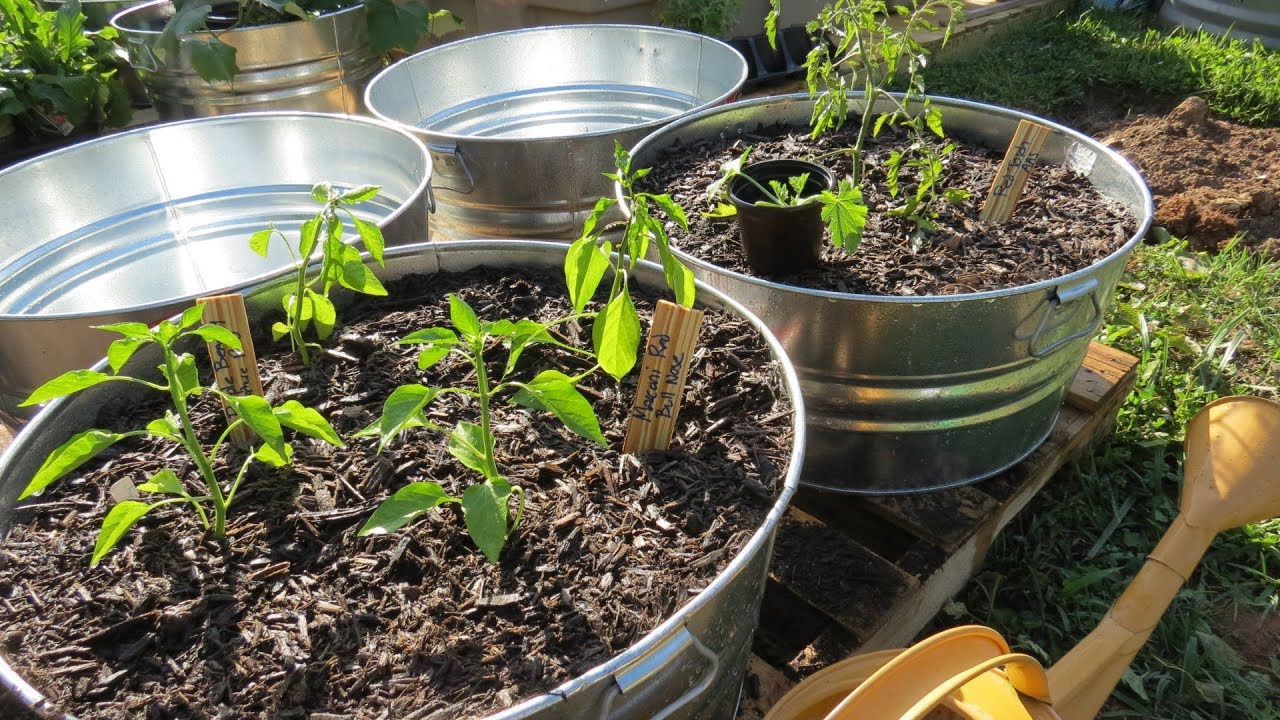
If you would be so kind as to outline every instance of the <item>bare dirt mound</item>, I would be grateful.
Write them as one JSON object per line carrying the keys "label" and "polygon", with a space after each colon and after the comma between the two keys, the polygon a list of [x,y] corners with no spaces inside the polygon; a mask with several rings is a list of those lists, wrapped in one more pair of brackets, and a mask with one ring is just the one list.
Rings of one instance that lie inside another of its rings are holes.
{"label": "bare dirt mound", "polygon": [[1156,222],[1198,249],[1216,249],[1240,231],[1245,233],[1243,242],[1275,257],[1280,257],[1280,128],[1252,128],[1212,117],[1206,103],[1198,97],[1190,97],[1165,116],[1142,117],[1104,136],[1102,141],[1124,154],[1139,167],[1149,184],[1156,201]]}

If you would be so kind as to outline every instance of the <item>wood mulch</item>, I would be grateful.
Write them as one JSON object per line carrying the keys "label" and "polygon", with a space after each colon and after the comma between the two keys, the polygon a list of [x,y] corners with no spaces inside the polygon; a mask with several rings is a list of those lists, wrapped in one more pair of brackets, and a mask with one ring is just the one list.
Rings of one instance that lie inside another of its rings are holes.
{"label": "wood mulch", "polygon": [[[1012,219],[1002,224],[986,224],[977,217],[1003,156],[1004,148],[997,150],[961,145],[944,160],[945,175],[940,187],[967,190],[971,197],[958,204],[939,198],[937,228],[920,242],[911,242],[915,225],[886,213],[915,191],[914,169],[903,169],[902,193],[895,199],[888,194],[884,167],[891,151],[903,147],[903,132],[891,127],[869,142],[863,156],[869,167],[862,189],[870,213],[862,244],[851,254],[826,244],[822,266],[775,280],[816,290],[895,296],[952,295],[1010,288],[1054,278],[1085,268],[1120,248],[1137,230],[1136,220],[1123,206],[1098,194],[1086,179],[1061,166],[1036,167]],[[818,157],[842,178],[852,170],[848,156],[834,151],[853,146],[853,123],[840,130],[812,140],[804,127],[763,126],[741,136],[677,145],[659,154],[645,183],[646,190],[670,193],[689,213],[691,230],[673,235],[679,247],[693,256],[723,268],[752,275],[741,251],[735,219],[712,219],[701,215],[711,207],[705,197],[706,187],[719,176],[722,163],[738,156],[750,144],[751,160]]]}
{"label": "wood mulch", "polygon": [[[450,359],[425,374],[416,368],[416,348],[393,343],[411,330],[448,324],[446,292],[458,292],[486,319],[569,315],[558,276],[482,270],[393,284],[391,298],[363,301],[346,312],[329,350],[307,369],[266,338],[257,342],[269,399],[296,399],[320,410],[347,441],[345,449],[298,440],[293,470],[273,471],[256,464],[231,512],[226,542],[210,542],[187,507],[168,506],[145,518],[95,570],[86,567],[112,484],[125,476],[139,483],[167,464],[193,488],[199,482],[189,463],[158,440],[123,443],[21,509],[0,554],[0,646],[15,670],[80,718],[281,718],[480,717],[550,689],[623,651],[707,586],[751,536],[772,504],[791,453],[791,408],[764,343],[745,321],[710,311],[704,324],[672,450],[635,457],[617,452],[635,386],[634,376],[617,385],[598,373],[583,384],[612,446],[602,449],[572,434],[547,414],[501,404],[495,411],[501,469],[528,494],[528,512],[497,566],[487,563],[465,534],[455,506],[429,514],[398,533],[360,538],[355,533],[379,501],[409,481],[434,479],[455,495],[479,479],[448,454],[441,437],[421,428],[377,455],[374,439],[351,436],[374,420],[390,390],[403,383],[459,384],[468,380],[469,368]],[[582,370],[582,359],[540,347],[525,354],[521,368]],[[105,409],[100,424],[136,428],[163,410],[157,405]],[[469,401],[441,402],[431,417],[449,426],[477,413]],[[196,405],[200,432],[209,440],[222,423],[217,402],[206,398]],[[586,343],[590,327],[561,326],[567,340]],[[489,362],[499,371],[506,352],[495,348]]]}

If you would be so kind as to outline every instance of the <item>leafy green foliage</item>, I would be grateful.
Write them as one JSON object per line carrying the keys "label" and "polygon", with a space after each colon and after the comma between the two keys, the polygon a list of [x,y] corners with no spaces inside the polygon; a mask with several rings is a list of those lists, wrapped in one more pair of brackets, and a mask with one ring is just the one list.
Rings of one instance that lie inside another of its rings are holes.
{"label": "leafy green foliage", "polygon": [[[122,323],[98,327],[121,335],[113,344],[112,373],[74,369],[51,380],[35,390],[21,405],[28,406],[71,395],[107,382],[129,382],[169,394],[173,407],[162,417],[151,421],[141,430],[118,433],[92,429],[78,433],[50,453],[19,496],[19,500],[40,492],[117,442],[132,437],[151,435],[177,444],[193,463],[204,486],[202,493],[193,495],[173,470],[164,469],[148,481],[136,486],[136,491],[170,496],[154,503],[123,499],[106,514],[90,561],[95,567],[135,523],[154,509],[173,503],[189,503],[213,538],[223,539],[228,509],[251,461],[256,458],[275,466],[287,465],[293,451],[283,435],[283,427],[334,445],[342,445],[335,431],[319,413],[291,400],[276,408],[259,396],[232,397],[217,388],[201,388],[193,355],[176,352],[174,345],[188,337],[225,344],[232,352],[241,350],[240,340],[224,327],[200,324],[204,306],[198,305],[186,310],[177,321],[164,321],[153,330],[140,323]],[[215,393],[236,416],[207,452],[197,436],[188,411],[189,398],[206,392]],[[245,461],[225,492],[213,469],[231,431],[242,424],[249,427],[263,442]],[[155,343],[164,357],[159,369],[164,382],[158,384],[118,374],[128,356],[141,347]],[[213,508],[212,522],[205,505]]]}
{"label": "leafy green foliage", "polygon": [[648,174],[648,169],[633,170],[629,154],[615,141],[614,157],[616,172],[605,175],[621,186],[628,215],[622,226],[622,237],[615,248],[600,220],[619,203],[613,198],[601,198],[586,221],[581,236],[569,246],[564,263],[565,278],[574,311],[582,313],[595,295],[608,271],[612,269],[612,281],[602,310],[597,314],[593,328],[593,348],[602,368],[617,380],[634,368],[640,341],[640,324],[629,291],[629,274],[639,260],[647,256],[651,242],[656,249],[668,285],[680,306],[691,307],[694,301],[695,289],[693,274],[670,249],[670,239],[663,222],[657,214],[659,210],[682,230],[689,230],[686,212],[668,194],[654,194],[636,190],[636,183]]}
{"label": "leafy green foliage", "polygon": [[[534,345],[564,346],[549,333],[550,325],[528,320],[483,321],[461,297],[449,295],[449,314],[453,328],[430,328],[413,332],[401,340],[401,344],[419,345],[419,367],[425,371],[454,354],[475,369],[475,388],[435,387],[418,384],[402,385],[389,394],[379,419],[358,434],[379,437],[379,453],[400,434],[413,428],[425,428],[446,435],[448,452],[464,466],[480,475],[481,480],[465,489],[461,498],[450,496],[434,483],[412,483],[386,499],[360,530],[361,535],[391,532],[441,504],[460,503],[468,533],[490,562],[496,563],[506,541],[518,526],[523,513],[524,493],[501,475],[494,449],[495,442],[491,414],[491,402],[505,394],[513,404],[553,413],[570,431],[602,445],[606,443],[591,405],[575,385],[580,380],[553,370],[543,371],[527,382],[512,378],[518,356]],[[427,414],[434,400],[452,394],[475,398],[479,407],[479,423],[460,421],[450,430],[429,419]],[[485,352],[495,342],[506,346],[509,358],[496,382],[491,379]],[[508,511],[512,495],[518,501],[514,517]]]}
{"label": "leafy green foliage", "polygon": [[[237,0],[234,21],[230,27],[210,26],[211,5],[204,0],[174,0],[175,13],[166,24],[154,48],[157,58],[162,61],[178,52],[180,46],[188,48],[198,75],[208,83],[231,82],[239,71],[235,48],[218,39],[218,34],[224,30],[296,21],[306,21],[325,13],[355,6],[359,2],[348,0]],[[462,27],[462,19],[448,10],[431,10],[424,4],[415,0],[399,3],[392,0],[359,0],[365,7],[369,41],[374,53],[385,53],[395,49],[412,52],[425,36],[438,36]]]}
{"label": "leafy green foliage", "polygon": [[124,126],[132,116],[129,96],[117,73],[118,61],[114,55],[112,40],[118,36],[113,27],[86,34],[83,30],[85,20],[79,0],[63,2],[57,11],[43,11],[35,0],[0,0],[0,80],[0,127],[12,126],[24,141],[33,142],[52,136],[66,135],[78,129]]}
{"label": "leafy green foliage", "polygon": [[664,0],[656,11],[660,25],[677,28],[717,37],[727,37],[737,24],[743,0]]}
{"label": "leafy green foliage", "polygon": [[[357,248],[344,242],[343,214],[355,227],[360,242],[376,262],[383,264],[384,237],[377,225],[355,215],[351,208],[376,196],[379,190],[377,186],[360,186],[344,191],[324,182],[313,186],[312,197],[323,205],[315,216],[302,224],[296,251],[285,235],[273,225],[252,235],[248,242],[253,251],[266,257],[272,237],[278,236],[294,258],[296,265],[294,290],[283,298],[286,320],[272,325],[276,340],[288,335],[293,348],[299,352],[304,366],[310,363],[309,350],[320,347],[303,339],[303,332],[313,325],[320,340],[329,337],[336,323],[336,309],[328,296],[335,283],[352,291],[370,295],[385,296],[387,291],[365,264]],[[318,275],[309,277],[307,271],[310,260],[317,249],[321,254],[321,268]]]}

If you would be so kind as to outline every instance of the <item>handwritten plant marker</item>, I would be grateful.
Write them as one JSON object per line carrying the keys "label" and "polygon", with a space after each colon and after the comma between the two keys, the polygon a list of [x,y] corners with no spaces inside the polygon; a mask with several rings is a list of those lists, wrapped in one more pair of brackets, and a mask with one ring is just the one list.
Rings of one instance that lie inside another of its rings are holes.
{"label": "handwritten plant marker", "polygon": [[[203,320],[207,323],[221,325],[229,330],[241,340],[243,350],[235,351],[218,342],[212,342],[207,345],[216,386],[228,394],[239,396],[254,395],[262,396],[264,393],[257,365],[256,353],[253,344],[243,297],[239,293],[198,298],[196,302],[204,306]],[[252,441],[254,434],[245,423],[232,429],[232,441],[246,444]],[[235,419],[228,413],[228,421]],[[224,413],[229,411],[224,402]]]}
{"label": "handwritten plant marker", "polygon": [[645,345],[636,396],[632,406],[622,452],[635,453],[651,449],[666,449],[669,445],[679,411],[690,363],[703,317],[704,311],[683,307],[664,300],[659,302]]}
{"label": "handwritten plant marker", "polygon": [[1000,223],[1006,221],[1012,216],[1018,200],[1024,189],[1030,173],[1038,160],[1040,152],[1051,131],[1047,127],[1021,119],[980,213],[981,221]]}

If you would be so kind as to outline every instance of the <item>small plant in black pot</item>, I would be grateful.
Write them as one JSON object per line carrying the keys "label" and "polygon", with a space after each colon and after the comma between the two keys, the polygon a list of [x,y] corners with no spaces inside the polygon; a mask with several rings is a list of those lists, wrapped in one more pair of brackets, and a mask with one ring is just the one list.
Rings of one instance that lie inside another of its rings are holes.
{"label": "small plant in black pot", "polygon": [[[868,213],[859,190],[847,179],[837,182],[835,175],[823,165],[799,159],[778,159],[745,164],[750,152],[749,147],[742,155],[722,165],[720,179],[708,186],[707,196],[716,204],[711,217],[738,217],[739,233],[748,264],[757,272],[770,275],[787,275],[819,265],[825,231],[830,231],[833,244],[847,252],[856,251]],[[731,204],[719,202],[726,194]]]}

